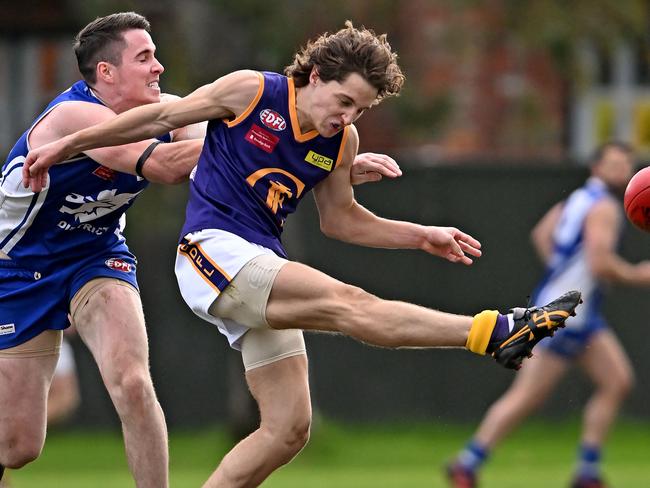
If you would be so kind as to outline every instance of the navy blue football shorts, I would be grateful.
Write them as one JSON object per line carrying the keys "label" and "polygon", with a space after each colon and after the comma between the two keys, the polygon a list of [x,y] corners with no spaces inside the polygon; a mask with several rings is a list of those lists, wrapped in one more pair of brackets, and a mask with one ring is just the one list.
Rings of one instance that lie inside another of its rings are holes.
{"label": "navy blue football shorts", "polygon": [[121,244],[111,252],[86,258],[67,261],[63,264],[51,265],[36,269],[22,267],[10,260],[0,260],[0,350],[16,346],[29,340],[48,329],[62,330],[70,326],[68,318],[70,302],[79,289],[90,280],[102,277],[119,279],[130,284],[137,290],[136,269],[137,259]]}

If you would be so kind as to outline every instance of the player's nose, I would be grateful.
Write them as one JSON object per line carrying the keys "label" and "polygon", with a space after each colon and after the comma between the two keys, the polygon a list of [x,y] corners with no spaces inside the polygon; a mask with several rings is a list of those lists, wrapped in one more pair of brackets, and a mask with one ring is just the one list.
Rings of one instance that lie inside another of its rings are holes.
{"label": "player's nose", "polygon": [[164,72],[165,68],[164,67],[157,59],[158,58],[154,58],[154,62],[152,68],[152,72],[160,74]]}
{"label": "player's nose", "polygon": [[341,115],[343,116],[341,117],[344,125],[347,126],[351,125],[354,121],[354,114],[350,112],[347,112]]}

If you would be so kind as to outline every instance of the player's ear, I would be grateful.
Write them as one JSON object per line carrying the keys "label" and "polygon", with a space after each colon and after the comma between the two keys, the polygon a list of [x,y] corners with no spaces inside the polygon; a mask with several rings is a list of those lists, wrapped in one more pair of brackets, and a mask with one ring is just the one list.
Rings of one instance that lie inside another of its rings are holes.
{"label": "player's ear", "polygon": [[318,70],[316,66],[313,66],[311,72],[310,71],[309,82],[312,84],[316,84],[316,82],[320,79]]}
{"label": "player's ear", "polygon": [[110,63],[102,61],[97,64],[96,70],[97,78],[103,80],[107,82],[112,82],[113,76],[112,66]]}

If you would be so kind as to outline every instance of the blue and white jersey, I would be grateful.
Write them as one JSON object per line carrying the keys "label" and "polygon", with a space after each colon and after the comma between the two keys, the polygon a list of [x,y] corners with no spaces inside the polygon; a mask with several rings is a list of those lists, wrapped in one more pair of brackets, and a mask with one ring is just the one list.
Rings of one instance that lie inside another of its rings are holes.
{"label": "blue and white jersey", "polygon": [[567,332],[570,328],[575,331],[590,326],[589,322],[602,320],[599,309],[602,299],[601,285],[591,272],[586,258],[584,246],[584,226],[587,215],[596,203],[611,196],[604,182],[596,177],[590,177],[585,184],[570,195],[563,207],[561,216],[554,231],[553,238],[554,243],[552,256],[548,264],[546,273],[536,292],[535,304],[542,305],[570,290],[581,290],[583,301],[576,316],[567,320]]}
{"label": "blue and white jersey", "polygon": [[148,182],[140,177],[114,171],[81,154],[50,168],[47,186],[39,194],[23,188],[21,177],[22,166],[29,149],[28,137],[32,130],[49,112],[62,103],[77,101],[102,104],[84,81],[79,81],[55,98],[16,143],[3,166],[0,184],[0,251],[9,256],[13,262],[23,266],[38,267],[57,264],[70,259],[78,260],[110,249],[123,243],[124,214]]}
{"label": "blue and white jersey", "polygon": [[191,177],[190,194],[181,238],[189,233],[207,229],[221,229],[272,250],[278,255],[286,257],[280,238],[285,219],[293,212],[301,199],[318,183],[329,175],[340,162],[347,137],[348,127],[329,138],[322,137],[316,130],[301,133],[296,109],[294,84],[292,79],[276,73],[259,73],[260,86],[256,96],[244,113],[232,120],[213,120],[209,123],[204,145],[195,174]]}

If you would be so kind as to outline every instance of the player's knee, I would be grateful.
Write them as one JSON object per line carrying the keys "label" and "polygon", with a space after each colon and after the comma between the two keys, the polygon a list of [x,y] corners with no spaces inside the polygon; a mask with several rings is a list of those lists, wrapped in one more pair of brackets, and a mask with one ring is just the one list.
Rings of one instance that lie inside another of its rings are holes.
{"label": "player's knee", "polygon": [[311,407],[306,403],[305,405],[294,405],[293,408],[287,407],[283,414],[271,419],[263,417],[261,429],[268,435],[273,446],[273,451],[281,463],[287,463],[297,455],[307,443],[310,437],[311,417]]}
{"label": "player's knee", "polygon": [[309,441],[310,433],[311,417],[302,417],[293,420],[294,421],[275,432],[274,444],[276,445],[276,452],[280,454],[283,463],[287,463],[299,453]]}
{"label": "player's knee", "polygon": [[388,302],[358,287],[346,285],[340,292],[339,298],[344,305],[346,311],[338,317],[337,330],[363,341],[385,347],[396,347],[404,344],[403,332],[404,328],[396,321],[385,320],[380,322],[377,311],[381,305]]}
{"label": "player's knee", "polygon": [[360,288],[352,285],[343,284],[333,291],[332,301],[334,313],[332,318],[337,325],[339,329],[345,332],[348,327],[352,327],[357,328],[366,326],[370,320],[370,308],[380,299]]}
{"label": "player's knee", "polygon": [[540,408],[546,399],[546,394],[530,388],[519,385],[510,388],[490,409],[497,411],[500,415],[507,416],[515,416],[521,413],[528,414]]}
{"label": "player's knee", "polygon": [[143,413],[152,408],[152,404],[156,401],[151,379],[147,371],[144,371],[140,368],[134,368],[124,372],[112,385],[108,385],[108,388],[114,401],[115,405],[119,412],[134,411]]}
{"label": "player's knee", "polygon": [[623,390],[622,391],[623,395],[625,396],[629,395],[636,385],[636,379],[633,371],[631,369],[623,380],[622,385]]}
{"label": "player's knee", "polygon": [[615,380],[609,382],[609,388],[616,396],[620,398],[624,398],[628,396],[634,387],[635,383],[635,379],[634,374],[632,370],[626,368],[625,370],[618,374]]}
{"label": "player's knee", "polygon": [[[42,449],[44,440],[39,440],[38,438],[27,435],[18,434],[3,442],[2,458],[0,464],[11,469],[18,469],[35,460],[40,456]],[[6,448],[3,446],[9,446]]]}

